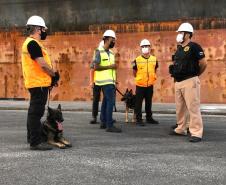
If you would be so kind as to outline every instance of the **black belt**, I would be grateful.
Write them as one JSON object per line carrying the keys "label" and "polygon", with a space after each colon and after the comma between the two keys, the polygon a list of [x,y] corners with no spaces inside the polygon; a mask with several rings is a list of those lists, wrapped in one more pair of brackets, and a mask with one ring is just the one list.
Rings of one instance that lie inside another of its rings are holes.
{"label": "black belt", "polygon": [[191,78],[195,77],[197,75],[192,75],[194,76],[187,76],[179,79],[175,79],[176,82],[180,82],[188,79]]}

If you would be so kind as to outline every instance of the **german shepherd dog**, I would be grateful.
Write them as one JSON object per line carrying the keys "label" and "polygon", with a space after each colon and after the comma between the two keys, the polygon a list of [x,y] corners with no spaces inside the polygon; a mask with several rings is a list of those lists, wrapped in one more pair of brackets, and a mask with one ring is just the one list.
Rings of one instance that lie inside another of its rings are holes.
{"label": "german shepherd dog", "polygon": [[132,123],[133,122],[135,122],[135,111],[134,113],[135,105],[135,95],[133,93],[132,89],[128,90],[128,88],[127,88],[125,93],[123,95],[121,99],[121,101],[124,101],[126,106],[125,117],[125,122],[127,123],[129,122],[128,115],[129,110],[132,109],[133,111]]}
{"label": "german shepherd dog", "polygon": [[58,109],[55,109],[48,107],[47,119],[42,123],[42,133],[44,140],[45,141],[49,144],[57,147],[61,149],[72,147],[71,143],[64,138],[63,135],[63,127],[62,122],[64,121],[63,116],[61,110],[61,105],[59,104],[57,108]]}

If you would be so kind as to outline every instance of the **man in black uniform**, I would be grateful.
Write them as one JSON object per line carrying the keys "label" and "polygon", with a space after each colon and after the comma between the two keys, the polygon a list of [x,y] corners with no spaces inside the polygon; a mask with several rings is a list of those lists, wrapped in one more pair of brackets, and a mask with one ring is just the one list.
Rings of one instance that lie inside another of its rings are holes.
{"label": "man in black uniform", "polygon": [[200,82],[199,77],[205,70],[207,65],[204,59],[205,55],[203,50],[200,45],[194,42],[190,42],[193,34],[193,28],[191,24],[187,23],[182,23],[176,32],[179,32],[176,39],[179,44],[176,52],[173,56],[173,65],[169,65],[169,71],[175,82],[175,97],[177,120],[177,127],[171,131],[170,135],[187,135],[186,122],[186,112],[189,112],[190,119],[189,130],[191,135],[190,142],[200,142],[202,138],[203,134],[203,126],[200,108]]}

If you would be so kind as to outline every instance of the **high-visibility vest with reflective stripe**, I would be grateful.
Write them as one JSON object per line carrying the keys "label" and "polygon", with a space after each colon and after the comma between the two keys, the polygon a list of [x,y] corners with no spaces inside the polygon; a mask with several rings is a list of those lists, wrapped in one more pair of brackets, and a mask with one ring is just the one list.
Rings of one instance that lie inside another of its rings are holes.
{"label": "high-visibility vest with reflective stripe", "polygon": [[28,37],[23,44],[22,49],[22,67],[24,80],[25,86],[26,88],[43,87],[47,87],[51,85],[51,78],[48,74],[44,72],[40,66],[36,61],[32,59],[28,51],[27,46],[29,42],[33,40],[36,41],[41,48],[44,60],[52,69],[52,64],[49,56],[46,50],[43,46],[43,45],[33,38]]}
{"label": "high-visibility vest with reflective stripe", "polygon": [[[116,78],[116,73],[115,69],[108,69],[106,70],[101,70],[99,71],[95,70],[95,83],[96,85],[100,85],[115,84]],[[108,66],[114,64],[115,64],[115,58],[113,53],[109,49],[109,56],[108,54],[105,50],[104,48],[98,48],[98,49],[100,52],[100,57],[101,59],[100,66]]]}
{"label": "high-visibility vest with reflective stripe", "polygon": [[135,79],[135,83],[137,86],[146,87],[150,86],[154,84],[157,78],[156,77],[155,69],[157,61],[156,57],[151,55],[148,59],[145,58],[141,56],[138,56],[136,59],[137,70]]}

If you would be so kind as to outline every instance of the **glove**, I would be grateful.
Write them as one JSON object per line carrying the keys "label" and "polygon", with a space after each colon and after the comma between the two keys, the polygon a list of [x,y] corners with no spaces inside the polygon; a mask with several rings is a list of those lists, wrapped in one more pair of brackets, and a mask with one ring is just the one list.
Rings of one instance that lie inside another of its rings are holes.
{"label": "glove", "polygon": [[60,77],[59,72],[57,70],[55,73],[54,79],[57,81],[59,81]]}
{"label": "glove", "polygon": [[174,65],[170,65],[169,68],[169,72],[171,75],[171,77],[174,73]]}
{"label": "glove", "polygon": [[172,55],[172,58],[171,58],[173,62],[175,59],[175,55]]}
{"label": "glove", "polygon": [[52,78],[51,87],[56,86],[58,86],[58,82],[60,78],[59,72],[57,72],[59,71],[55,72],[55,76],[53,77]]}

